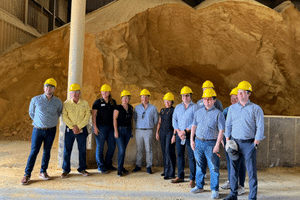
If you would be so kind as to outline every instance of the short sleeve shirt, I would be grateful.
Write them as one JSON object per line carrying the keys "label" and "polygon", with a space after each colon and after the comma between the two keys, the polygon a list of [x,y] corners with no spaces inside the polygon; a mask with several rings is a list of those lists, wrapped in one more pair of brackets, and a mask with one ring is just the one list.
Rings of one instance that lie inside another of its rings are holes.
{"label": "short sleeve shirt", "polygon": [[115,100],[113,99],[107,103],[105,101],[102,97],[94,102],[92,109],[95,110],[97,110],[96,124],[99,125],[108,126],[113,127],[113,113],[117,105]]}
{"label": "short sleeve shirt", "polygon": [[160,130],[162,131],[169,132],[173,132],[172,119],[173,113],[175,108],[173,107],[169,107],[171,108],[165,108],[161,109],[160,114],[161,119],[161,123]]}
{"label": "short sleeve shirt", "polygon": [[126,111],[122,105],[118,105],[115,109],[119,111],[118,119],[117,117],[117,122],[118,126],[123,126],[132,128],[132,123],[133,111],[133,107],[130,105],[128,105],[128,110]]}

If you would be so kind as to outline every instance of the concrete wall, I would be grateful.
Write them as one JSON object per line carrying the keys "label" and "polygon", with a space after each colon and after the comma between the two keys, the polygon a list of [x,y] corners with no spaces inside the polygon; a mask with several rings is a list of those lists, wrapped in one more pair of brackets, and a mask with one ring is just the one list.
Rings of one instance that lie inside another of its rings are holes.
{"label": "concrete wall", "polygon": [[[272,116],[265,116],[265,139],[260,144],[258,148],[257,161],[258,168],[263,168],[279,166],[286,167],[292,167],[300,165],[300,117]],[[87,148],[88,146],[87,159],[89,168],[97,168],[95,160],[95,144],[94,135],[90,133]],[[130,141],[127,148],[125,160],[125,165],[135,165],[136,151],[136,147],[135,136]],[[153,140],[153,166],[162,166],[162,155],[159,141]],[[77,145],[72,154],[72,167],[78,168],[78,156]],[[59,152],[59,165],[61,168],[63,146],[62,142],[59,143]],[[225,155],[223,150],[221,150],[221,168],[226,168]],[[113,165],[117,167],[117,147],[115,153],[113,160]],[[188,167],[187,152],[186,153],[186,167]],[[63,137],[59,139],[63,142]],[[61,132],[60,137],[64,136]],[[145,165],[145,159],[143,164]],[[89,128],[90,132],[91,128]]]}

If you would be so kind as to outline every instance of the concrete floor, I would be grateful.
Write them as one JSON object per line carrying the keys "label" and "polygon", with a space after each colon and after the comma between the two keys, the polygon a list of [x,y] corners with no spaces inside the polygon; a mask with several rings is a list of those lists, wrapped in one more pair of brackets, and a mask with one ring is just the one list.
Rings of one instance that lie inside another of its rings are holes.
{"label": "concrete floor", "polygon": [[[153,167],[154,174],[148,175],[143,167],[141,172],[133,173],[123,177],[117,177],[116,172],[111,172],[107,174],[99,174],[96,169],[88,169],[92,176],[84,177],[77,173],[74,168],[69,177],[65,179],[60,178],[62,170],[57,167],[57,147],[54,145],[50,162],[48,172],[52,179],[48,181],[43,181],[38,178],[42,150],[38,158],[29,185],[24,186],[20,184],[30,150],[30,142],[26,141],[0,141],[0,199],[96,199],[174,199],[178,200],[189,199],[210,199],[211,193],[209,185],[209,175],[207,180],[206,178],[205,192],[201,194],[196,195],[189,193],[188,182],[188,178],[186,178],[186,182],[174,185],[163,179],[160,175],[162,172],[162,167]],[[300,168],[271,168],[258,171],[259,183],[258,199],[300,199]],[[227,177],[227,170],[220,170],[220,185],[226,181]],[[246,194],[237,199],[248,199],[249,190],[248,187],[248,179],[246,179]],[[220,198],[224,198],[230,191],[220,189]],[[134,166],[126,166],[128,170],[132,170]],[[187,176],[189,170],[186,168]]]}

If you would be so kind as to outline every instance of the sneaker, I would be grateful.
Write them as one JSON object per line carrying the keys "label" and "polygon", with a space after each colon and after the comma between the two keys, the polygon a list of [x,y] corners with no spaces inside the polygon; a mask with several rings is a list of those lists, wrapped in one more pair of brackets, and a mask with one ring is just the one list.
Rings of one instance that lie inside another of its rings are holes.
{"label": "sneaker", "polygon": [[205,190],[201,189],[199,189],[196,185],[194,188],[190,190],[190,193],[197,194],[197,193],[201,193]]}
{"label": "sneaker", "polygon": [[98,170],[100,174],[107,174],[107,171],[105,170]]}
{"label": "sneaker", "polygon": [[136,172],[141,171],[141,167],[136,166],[133,170],[132,172]]}
{"label": "sneaker", "polygon": [[129,174],[129,171],[124,168],[122,169],[122,173],[127,174]]}
{"label": "sneaker", "polygon": [[119,171],[118,169],[117,176],[120,177],[122,176],[122,171]]}
{"label": "sneaker", "polygon": [[214,199],[218,199],[219,198],[219,194],[218,191],[216,191],[212,190],[212,194],[211,198]]}
{"label": "sneaker", "polygon": [[238,196],[245,194],[245,188],[239,185],[238,188]]}
{"label": "sneaker", "polygon": [[162,173],[161,176],[165,176],[165,173]]}
{"label": "sneaker", "polygon": [[230,183],[228,179],[224,184],[224,185],[221,186],[221,187],[223,190],[230,189]]}
{"label": "sneaker", "polygon": [[39,178],[43,179],[44,180],[50,180],[50,179],[49,175],[45,172],[43,172],[39,174]]}
{"label": "sneaker", "polygon": [[84,171],[78,172],[84,176],[89,176],[89,172],[86,171],[86,170],[82,170]]}
{"label": "sneaker", "polygon": [[62,179],[67,178],[67,177],[69,173],[65,172],[64,171],[61,175],[61,177]]}
{"label": "sneaker", "polygon": [[152,170],[151,167],[147,167],[147,172],[148,174],[152,174]]}
{"label": "sneaker", "polygon": [[27,185],[28,184],[30,180],[30,176],[26,175],[22,178],[21,183],[21,185]]}
{"label": "sneaker", "polygon": [[110,170],[114,171],[117,170],[114,166],[110,166],[109,169]]}

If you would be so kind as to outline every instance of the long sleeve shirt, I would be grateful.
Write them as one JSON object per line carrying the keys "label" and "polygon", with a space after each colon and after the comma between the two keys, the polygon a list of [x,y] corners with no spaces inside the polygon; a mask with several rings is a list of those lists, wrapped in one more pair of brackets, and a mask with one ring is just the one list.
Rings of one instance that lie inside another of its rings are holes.
{"label": "long sleeve shirt", "polygon": [[264,139],[265,138],[264,133],[264,114],[260,106],[257,105],[249,101],[245,104],[247,105],[243,106],[239,102],[235,104],[230,106],[228,111],[225,128],[225,136],[228,138],[232,137],[236,139],[240,139],[244,140],[253,139],[260,141]]}
{"label": "long sleeve shirt", "polygon": [[174,129],[184,130],[187,129],[191,129],[194,116],[195,112],[197,111],[199,107],[194,103],[191,101],[188,106],[186,110],[183,102],[179,104],[176,106],[173,114],[172,123]]}
{"label": "long sleeve shirt", "polygon": [[90,108],[87,101],[83,100],[79,100],[77,103],[77,105],[71,98],[70,100],[66,100],[64,103],[63,110],[62,115],[63,113],[63,119],[67,126],[71,129],[73,129],[76,124],[78,128],[81,129],[87,125],[91,115],[90,110]]}
{"label": "long sleeve shirt", "polygon": [[220,130],[224,130],[225,128],[225,119],[222,112],[214,106],[208,110],[205,107],[200,109],[196,111],[193,122],[192,126],[197,126],[196,132],[196,136],[199,138],[207,139],[208,140],[217,139]]}
{"label": "long sleeve shirt", "polygon": [[145,110],[143,104],[140,104],[135,107],[134,115],[134,119],[136,124],[136,128],[139,129],[152,129],[158,122],[158,113],[157,108],[153,105],[149,103],[148,104],[148,105]]}
{"label": "long sleeve shirt", "polygon": [[[216,108],[223,112],[223,106],[220,100],[216,99],[216,101],[214,105]],[[206,107],[205,106],[203,102],[203,99],[200,99],[197,103],[197,104],[199,107],[200,108]]]}
{"label": "long sleeve shirt", "polygon": [[49,102],[47,98],[44,94],[33,97],[31,100],[29,108],[29,114],[31,118],[33,121],[33,126],[40,128],[51,128],[57,126],[59,116],[61,115],[62,111],[62,104],[61,100],[56,97],[52,96]]}

